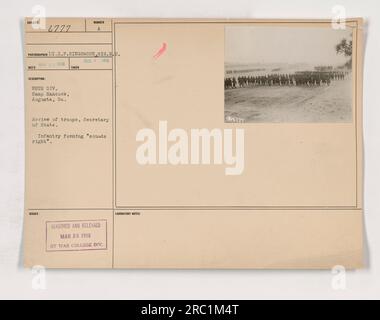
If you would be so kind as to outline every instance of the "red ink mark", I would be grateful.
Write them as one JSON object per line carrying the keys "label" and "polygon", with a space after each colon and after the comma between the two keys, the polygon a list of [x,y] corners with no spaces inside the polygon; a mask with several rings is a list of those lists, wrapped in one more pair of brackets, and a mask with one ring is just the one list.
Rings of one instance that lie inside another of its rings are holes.
{"label": "red ink mark", "polygon": [[164,42],[162,45],[162,46],[153,57],[154,59],[158,59],[166,50],[167,48],[167,44]]}

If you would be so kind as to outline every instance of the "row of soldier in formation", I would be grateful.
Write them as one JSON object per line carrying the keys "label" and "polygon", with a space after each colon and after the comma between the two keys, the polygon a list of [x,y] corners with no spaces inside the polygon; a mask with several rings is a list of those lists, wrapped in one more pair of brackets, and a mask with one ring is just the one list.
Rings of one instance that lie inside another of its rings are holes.
{"label": "row of soldier in formation", "polygon": [[226,89],[241,88],[245,87],[258,86],[314,86],[330,85],[332,81],[340,80],[344,80],[348,73],[340,71],[322,72],[314,71],[316,72],[306,72],[291,74],[272,74],[260,76],[247,76],[231,77],[225,78],[224,85]]}

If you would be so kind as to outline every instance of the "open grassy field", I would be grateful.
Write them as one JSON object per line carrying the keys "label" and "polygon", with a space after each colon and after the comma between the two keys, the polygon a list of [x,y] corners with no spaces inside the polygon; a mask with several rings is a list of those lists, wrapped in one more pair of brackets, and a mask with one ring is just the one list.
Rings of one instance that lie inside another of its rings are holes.
{"label": "open grassy field", "polygon": [[279,86],[273,87],[255,87],[232,89],[225,90],[225,116],[226,122],[234,122],[237,120],[248,123],[275,122],[350,122],[352,119],[352,80],[348,78],[344,80],[333,81],[330,86],[300,87]]}

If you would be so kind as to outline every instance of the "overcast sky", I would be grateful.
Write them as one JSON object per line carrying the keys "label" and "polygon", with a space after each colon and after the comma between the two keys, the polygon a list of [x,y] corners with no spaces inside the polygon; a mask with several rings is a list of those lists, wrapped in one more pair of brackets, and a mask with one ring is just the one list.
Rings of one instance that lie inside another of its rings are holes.
{"label": "overcast sky", "polygon": [[332,65],[343,64],[347,61],[346,57],[336,54],[335,47],[343,38],[351,39],[351,31],[349,28],[345,30],[335,30],[331,28],[289,27],[242,26],[230,26],[225,28],[225,61],[229,63],[306,63],[316,65]]}

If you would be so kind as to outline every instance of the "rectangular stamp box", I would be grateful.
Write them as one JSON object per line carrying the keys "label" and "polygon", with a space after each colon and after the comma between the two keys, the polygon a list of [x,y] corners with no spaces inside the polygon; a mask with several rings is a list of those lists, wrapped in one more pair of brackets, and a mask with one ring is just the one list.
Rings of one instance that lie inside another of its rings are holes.
{"label": "rectangular stamp box", "polygon": [[103,250],[107,250],[107,220],[73,220],[69,221],[46,221],[46,252],[71,251],[84,251]]}

